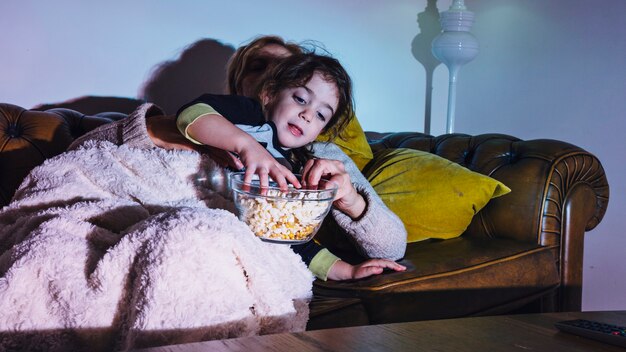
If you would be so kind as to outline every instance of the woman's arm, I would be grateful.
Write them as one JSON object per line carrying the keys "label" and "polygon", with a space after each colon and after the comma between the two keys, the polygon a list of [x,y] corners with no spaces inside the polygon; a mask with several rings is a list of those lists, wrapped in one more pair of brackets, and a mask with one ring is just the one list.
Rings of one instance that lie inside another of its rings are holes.
{"label": "woman's arm", "polygon": [[303,177],[302,181],[307,184],[316,186],[321,178],[325,178],[338,186],[338,190],[333,203],[334,207],[349,216],[354,220],[360,218],[363,214],[367,205],[365,200],[356,190],[351,183],[351,179],[345,168],[343,163],[337,160],[323,159],[309,159],[302,170]]}
{"label": "woman's arm", "polygon": [[[355,190],[365,202],[365,207],[361,215],[355,218],[334,207],[331,212],[340,228],[352,241],[363,255],[370,258],[385,258],[395,260],[402,258],[406,249],[406,243],[407,233],[402,221],[386,206],[352,160],[335,145],[331,143],[313,143],[313,152],[316,157],[337,160],[343,164],[346,172],[350,177],[351,184]],[[348,193],[353,192],[348,189]]]}

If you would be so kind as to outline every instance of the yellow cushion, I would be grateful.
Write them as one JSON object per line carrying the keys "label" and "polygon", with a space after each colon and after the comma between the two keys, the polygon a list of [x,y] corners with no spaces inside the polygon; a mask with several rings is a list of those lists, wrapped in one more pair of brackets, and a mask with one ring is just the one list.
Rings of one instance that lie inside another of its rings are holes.
{"label": "yellow cushion", "polygon": [[[367,163],[373,159],[373,155],[370,147],[368,143],[364,132],[355,115],[338,138],[337,136],[333,142],[353,160],[361,171]],[[328,141],[329,137],[326,133],[319,135],[316,141]]]}
{"label": "yellow cushion", "polygon": [[455,163],[431,153],[410,149],[397,148],[399,149],[387,149],[377,152],[374,159],[363,172],[387,206],[401,218],[408,232],[408,243],[431,238],[447,239],[460,236],[469,225],[473,216],[487,204],[490,199],[509,193],[510,189],[502,183],[490,177],[474,172]]}

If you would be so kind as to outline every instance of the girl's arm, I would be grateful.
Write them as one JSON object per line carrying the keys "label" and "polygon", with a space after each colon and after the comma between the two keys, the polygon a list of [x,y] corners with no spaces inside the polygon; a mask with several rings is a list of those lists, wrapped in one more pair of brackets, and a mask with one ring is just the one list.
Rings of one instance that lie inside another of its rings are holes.
{"label": "girl's arm", "polygon": [[244,182],[251,182],[253,174],[258,174],[262,186],[268,186],[268,176],[272,178],[282,188],[287,188],[288,182],[299,188],[300,183],[290,170],[281,164],[262,146],[251,136],[237,127],[232,123],[222,116],[218,114],[206,114],[198,117],[186,129],[188,135],[195,140],[203,144],[231,152],[236,153],[240,158],[245,168]]}

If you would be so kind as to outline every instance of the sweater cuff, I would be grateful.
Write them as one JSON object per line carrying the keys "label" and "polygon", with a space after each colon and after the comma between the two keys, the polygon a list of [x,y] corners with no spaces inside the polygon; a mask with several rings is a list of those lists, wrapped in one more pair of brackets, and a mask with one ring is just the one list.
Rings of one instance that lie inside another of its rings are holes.
{"label": "sweater cuff", "polygon": [[324,281],[326,281],[331,267],[340,259],[329,251],[329,250],[325,248],[321,250],[314,256],[309,265],[309,270],[318,278]]}
{"label": "sweater cuff", "polygon": [[376,223],[381,220],[380,208],[372,204],[375,200],[372,194],[370,194],[366,188],[357,184],[353,184],[358,193],[363,197],[366,203],[366,206],[363,212],[357,219],[353,219],[349,216],[338,209],[332,208],[331,211],[339,226],[344,229],[349,233],[354,234],[365,233],[369,233],[377,228]]}
{"label": "sweater cuff", "polygon": [[[121,136],[117,135],[115,137],[118,141],[119,145],[126,145],[139,148],[156,148],[156,146],[148,134],[147,129],[146,120],[153,116],[165,115],[164,111],[159,107],[152,103],[144,103],[138,107],[126,118],[118,121],[122,126]],[[95,135],[91,135],[92,139],[97,138]]]}

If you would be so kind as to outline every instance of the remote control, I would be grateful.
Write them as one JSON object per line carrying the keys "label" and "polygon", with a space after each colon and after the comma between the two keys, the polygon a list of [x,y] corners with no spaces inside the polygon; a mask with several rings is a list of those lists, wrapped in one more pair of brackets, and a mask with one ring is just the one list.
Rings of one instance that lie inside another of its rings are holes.
{"label": "remote control", "polygon": [[623,347],[626,347],[626,327],[581,319],[564,321],[555,323],[555,327],[561,331],[573,334],[607,343]]}

